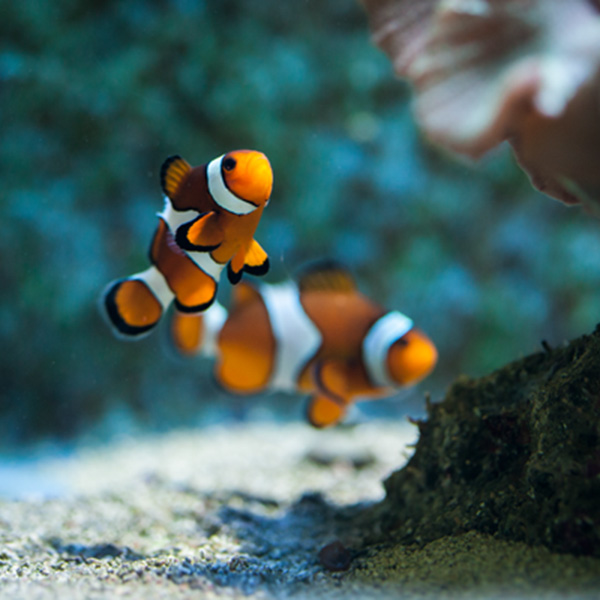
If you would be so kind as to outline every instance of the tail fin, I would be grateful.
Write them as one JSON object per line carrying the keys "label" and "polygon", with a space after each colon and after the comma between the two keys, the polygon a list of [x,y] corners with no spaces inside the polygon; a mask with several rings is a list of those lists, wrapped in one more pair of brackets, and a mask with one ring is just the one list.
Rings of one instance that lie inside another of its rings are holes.
{"label": "tail fin", "polygon": [[188,314],[176,310],[171,321],[171,340],[178,353],[187,356],[191,356],[199,354],[209,357],[215,356],[217,352],[217,336],[227,318],[227,311],[222,305],[215,301],[207,310],[199,314]]}
{"label": "tail fin", "polygon": [[163,277],[155,267],[151,267],[147,270],[130,277],[114,281],[108,286],[103,295],[102,302],[102,307],[115,334],[130,339],[138,339],[152,330],[157,324],[173,296]]}

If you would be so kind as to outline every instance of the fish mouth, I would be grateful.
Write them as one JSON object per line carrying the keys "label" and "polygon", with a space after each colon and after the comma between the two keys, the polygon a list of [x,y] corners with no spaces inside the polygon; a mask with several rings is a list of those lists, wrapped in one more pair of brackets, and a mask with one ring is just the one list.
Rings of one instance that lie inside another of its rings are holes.
{"label": "fish mouth", "polygon": [[232,152],[227,155],[236,161],[235,170],[223,172],[224,180],[229,190],[241,199],[257,206],[264,206],[270,198],[273,184],[273,172],[268,158],[261,152],[250,150],[241,150]]}
{"label": "fish mouth", "polygon": [[393,356],[389,357],[391,364],[388,364],[388,368],[393,378],[403,385],[411,385],[420,381],[430,374],[437,362],[438,357],[438,353],[436,348],[429,338],[422,332],[415,327],[402,338],[403,343],[394,345],[391,349]]}

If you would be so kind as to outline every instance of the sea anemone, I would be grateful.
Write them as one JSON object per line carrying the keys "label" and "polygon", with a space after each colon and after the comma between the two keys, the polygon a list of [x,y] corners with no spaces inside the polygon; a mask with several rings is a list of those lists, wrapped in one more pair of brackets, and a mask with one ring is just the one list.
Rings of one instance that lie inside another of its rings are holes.
{"label": "sea anemone", "polygon": [[476,159],[506,139],[512,146],[518,161],[539,190],[568,204],[582,203],[600,215],[600,0],[418,0],[362,0],[369,16],[374,42],[388,54],[398,75],[408,79],[415,88],[415,115],[429,138],[454,152]]}

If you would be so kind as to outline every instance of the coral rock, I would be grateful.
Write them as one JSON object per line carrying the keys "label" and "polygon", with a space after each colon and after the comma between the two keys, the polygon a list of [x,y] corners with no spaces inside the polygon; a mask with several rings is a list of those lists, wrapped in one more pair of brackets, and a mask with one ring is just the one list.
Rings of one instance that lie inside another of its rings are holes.
{"label": "coral rock", "polygon": [[443,402],[429,406],[429,420],[419,423],[421,435],[414,455],[407,465],[386,481],[387,498],[377,507],[380,530],[395,529],[395,534],[407,543],[429,541],[446,535],[475,530],[506,539],[544,545],[556,551],[600,556],[600,326],[592,335],[579,338],[566,347],[544,351],[513,363],[481,379],[459,378],[449,390]]}

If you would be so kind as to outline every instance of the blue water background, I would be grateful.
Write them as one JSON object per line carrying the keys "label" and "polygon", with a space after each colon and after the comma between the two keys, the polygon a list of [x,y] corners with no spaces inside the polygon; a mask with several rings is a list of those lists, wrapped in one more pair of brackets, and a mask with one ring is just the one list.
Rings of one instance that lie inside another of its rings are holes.
{"label": "blue water background", "polygon": [[171,2],[145,1],[93,3],[76,0],[56,4],[26,0],[3,7],[0,23],[0,159],[2,178],[0,213],[4,227],[0,240],[0,382],[1,446],[6,448],[40,439],[72,440],[91,431],[106,437],[121,429],[163,430],[177,426],[247,418],[302,419],[303,401],[287,396],[253,399],[231,398],[214,384],[209,363],[175,361],[165,350],[163,330],[138,343],[124,343],[112,337],[96,310],[99,293],[110,280],[145,268],[147,249],[162,202],[157,173],[164,158],[176,152],[197,165],[235,147],[257,148],[269,155],[275,174],[274,194],[256,235],[271,257],[270,283],[293,275],[304,262],[327,256],[348,263],[364,292],[385,306],[405,312],[432,337],[441,352],[437,371],[412,394],[365,406],[365,415],[394,418],[422,414],[425,390],[437,401],[457,374],[479,375],[539,349],[542,338],[554,345],[593,329],[599,318],[600,241],[597,222],[577,208],[570,209],[534,191],[506,148],[500,148],[475,166],[458,161],[428,144],[414,123],[408,87],[394,78],[389,60],[370,43],[366,19],[358,3],[345,0]]}

